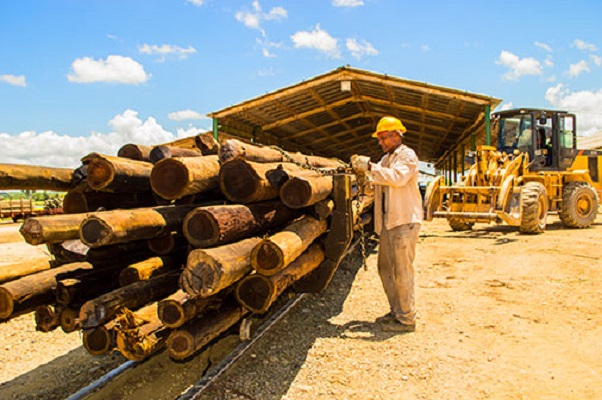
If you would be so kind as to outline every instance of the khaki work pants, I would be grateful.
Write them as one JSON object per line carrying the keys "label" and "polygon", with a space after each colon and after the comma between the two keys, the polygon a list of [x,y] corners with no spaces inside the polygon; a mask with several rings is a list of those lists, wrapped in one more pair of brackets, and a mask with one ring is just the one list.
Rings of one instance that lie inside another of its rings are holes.
{"label": "khaki work pants", "polygon": [[382,284],[390,305],[390,309],[397,320],[404,324],[414,325],[416,317],[414,290],[414,270],[413,263],[415,256],[415,248],[419,235],[421,224],[403,224],[388,231],[384,226],[380,237],[380,246],[378,256],[378,269]]}

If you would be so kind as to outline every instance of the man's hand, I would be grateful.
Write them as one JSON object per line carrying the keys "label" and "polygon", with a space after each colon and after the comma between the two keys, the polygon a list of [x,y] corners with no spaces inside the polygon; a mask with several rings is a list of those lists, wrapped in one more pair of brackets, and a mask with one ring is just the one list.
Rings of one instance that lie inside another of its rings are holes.
{"label": "man's hand", "polygon": [[353,155],[350,159],[352,168],[356,173],[361,174],[362,174],[369,170],[370,158],[366,156],[357,155]]}

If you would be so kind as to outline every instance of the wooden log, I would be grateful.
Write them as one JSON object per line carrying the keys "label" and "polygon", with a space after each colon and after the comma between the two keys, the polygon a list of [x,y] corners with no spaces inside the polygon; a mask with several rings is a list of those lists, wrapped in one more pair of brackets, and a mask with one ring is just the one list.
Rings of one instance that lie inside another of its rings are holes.
{"label": "wooden log", "polygon": [[176,231],[181,231],[183,221],[187,213],[196,207],[187,204],[186,206],[169,206],[150,208],[142,208],[126,210],[115,210],[90,214],[81,224],[80,231],[80,238],[83,243],[91,247],[97,247],[146,239],[164,235]]}
{"label": "wooden log", "polygon": [[183,222],[183,232],[189,243],[197,247],[212,247],[240,240],[280,226],[300,216],[300,212],[296,211],[284,206],[281,202],[276,200],[248,205],[241,204],[198,207],[188,213]]}
{"label": "wooden log", "polygon": [[335,159],[305,155],[300,153],[294,153],[284,152],[277,148],[271,147],[254,145],[240,141],[236,139],[228,139],[221,145],[219,156],[222,163],[237,159],[244,159],[248,161],[264,163],[289,162],[294,162],[319,168],[331,168],[335,169],[345,167],[345,165],[342,161]]}
{"label": "wooden log", "polygon": [[184,360],[200,350],[206,345],[235,324],[246,314],[246,310],[241,307],[234,301],[224,305],[221,309],[203,317],[191,321],[177,330],[172,332],[167,341],[167,347],[170,358],[177,360]]}
{"label": "wooden log", "polygon": [[0,164],[0,190],[39,190],[66,191],[72,187],[73,169],[44,167],[45,166],[38,166],[11,164]]}
{"label": "wooden log", "polygon": [[35,309],[35,313],[36,331],[45,332],[49,332],[59,327],[60,325],[60,310],[56,310],[53,306],[49,305],[41,305]]}
{"label": "wooden log", "polygon": [[161,160],[166,158],[179,157],[199,157],[203,155],[200,150],[195,148],[195,149],[182,148],[180,147],[165,145],[154,146],[150,153],[150,161],[154,164]]}
{"label": "wooden log", "polygon": [[158,316],[165,326],[174,329],[179,327],[210,309],[214,309],[220,305],[226,297],[230,294],[230,290],[224,290],[218,295],[205,298],[199,296],[193,297],[187,294],[181,289],[174,294],[158,303]]}
{"label": "wooden log", "polygon": [[115,321],[113,320],[105,324],[92,329],[83,331],[82,340],[84,348],[92,355],[97,356],[105,355],[116,347],[116,342]]}
{"label": "wooden log", "polygon": [[297,176],[309,176],[316,177],[321,175],[317,172],[309,169],[303,168],[291,163],[281,163],[274,169],[268,170],[266,173],[266,177],[272,186],[273,187],[279,190],[287,181]]}
{"label": "wooden log", "polygon": [[37,258],[25,263],[21,262],[14,264],[5,265],[0,267],[0,283],[8,282],[32,274],[50,269],[52,265],[51,261],[47,258]]}
{"label": "wooden log", "polygon": [[35,217],[31,217],[26,219],[20,229],[20,232],[26,242],[32,245],[37,245],[47,243],[58,243],[79,238],[79,230],[81,223],[91,214],[85,213],[77,214],[66,214]]}
{"label": "wooden log", "polygon": [[33,311],[38,306],[50,303],[54,301],[54,290],[57,284],[57,276],[70,272],[81,270],[88,270],[92,269],[92,265],[88,263],[73,263],[59,267],[40,272],[0,285],[0,320],[8,319],[12,317]]}
{"label": "wooden log", "polygon": [[195,143],[197,147],[201,152],[203,156],[210,155],[219,155],[220,144],[215,139],[212,132],[207,132],[198,135],[193,139],[195,139]]}
{"label": "wooden log", "polygon": [[116,264],[93,268],[91,271],[75,274],[65,278],[57,277],[57,285],[55,291],[55,295],[56,303],[63,306],[80,306],[85,302],[117,288],[119,273],[127,263],[124,262]]}
{"label": "wooden log", "polygon": [[83,243],[79,240],[71,240],[60,243],[48,244],[49,250],[55,259],[54,263],[58,265],[74,262],[89,262],[100,267],[117,262],[122,265],[139,261],[148,258],[148,248],[146,240],[123,243],[95,248],[91,248]]}
{"label": "wooden log", "polygon": [[103,155],[96,153],[92,153],[82,158],[82,162],[87,165],[87,183],[93,189],[106,191],[131,193],[132,192],[146,192],[150,190],[150,175],[153,165],[147,162],[128,159],[126,158]]}
{"label": "wooden log", "polygon": [[306,216],[289,225],[283,230],[263,240],[254,247],[251,253],[251,265],[257,272],[267,276],[274,275],[284,268],[303,253],[314,240],[326,231],[327,227],[326,221],[322,220],[318,220],[310,216]]}
{"label": "wooden log", "polygon": [[235,203],[241,203],[245,204],[270,200],[278,197],[278,190],[274,188],[266,178],[266,172],[277,167],[278,164],[265,164],[246,161],[243,159],[234,159],[222,165],[219,174],[219,181],[220,189],[227,199]]}
{"label": "wooden log", "polygon": [[157,303],[155,302],[134,312],[125,309],[117,319],[116,328],[116,341],[117,347],[122,355],[130,360],[141,361],[147,358],[164,347],[165,347],[168,335],[172,331],[164,326],[157,316]]}
{"label": "wooden log", "polygon": [[156,163],[150,175],[150,181],[152,190],[160,196],[166,199],[178,199],[189,195],[206,192],[218,187],[218,180],[220,168],[217,156],[206,156],[202,157],[177,157],[164,159]]}
{"label": "wooden log", "polygon": [[150,302],[155,301],[177,291],[178,274],[168,274],[146,281],[138,282],[112,291],[87,302],[82,305],[79,316],[80,323],[83,329],[88,329],[96,327],[105,323],[112,319],[121,308],[125,307],[131,309],[136,309]]}
{"label": "wooden log", "polygon": [[328,198],[314,204],[314,213],[317,218],[323,220],[327,219],[331,215],[334,210],[334,201]]}
{"label": "wooden log", "polygon": [[147,244],[150,251],[159,256],[163,256],[182,249],[186,248],[188,244],[186,237],[182,234],[177,232],[171,232],[171,233],[151,238],[147,240]]}
{"label": "wooden log", "polygon": [[237,281],[251,271],[251,264],[250,255],[251,251],[262,239],[254,237],[237,242],[209,249],[200,249],[194,250],[189,253],[186,266],[180,278],[180,286],[188,295],[207,297],[216,293]]}
{"label": "wooden log", "polygon": [[79,322],[79,309],[76,309],[68,307],[65,307],[61,309],[59,318],[60,322],[60,326],[65,333],[70,333],[81,329],[81,326]]}
{"label": "wooden log", "polygon": [[132,264],[121,270],[118,278],[120,286],[126,286],[133,283],[147,280],[181,268],[185,260],[185,254],[181,253],[175,253],[170,256],[154,257]]}
{"label": "wooden log", "polygon": [[367,195],[363,195],[352,201],[352,211],[353,215],[352,218],[354,225],[359,221],[361,215],[367,210],[373,206],[375,198],[373,193]]}
{"label": "wooden log", "polygon": [[236,290],[236,297],[240,304],[254,313],[265,313],[286,288],[318,267],[325,258],[324,250],[321,245],[317,243],[313,243],[309,248],[288,266],[276,274],[271,276],[266,276],[259,274],[250,275],[242,279],[238,284]]}
{"label": "wooden log", "polygon": [[126,209],[156,206],[157,203],[151,192],[137,193],[118,193],[94,191],[79,187],[68,191],[63,200],[63,209],[64,213],[68,214],[87,213],[101,210]]}
{"label": "wooden log", "polygon": [[151,161],[150,156],[152,146],[133,144],[126,144],[119,149],[117,155],[119,157],[135,160],[149,162]]}
{"label": "wooden log", "polygon": [[309,206],[327,198],[332,193],[333,185],[333,181],[332,176],[316,176],[312,177],[306,176],[298,176],[289,180],[281,187],[279,195],[281,200],[287,207],[294,208],[300,208]]}

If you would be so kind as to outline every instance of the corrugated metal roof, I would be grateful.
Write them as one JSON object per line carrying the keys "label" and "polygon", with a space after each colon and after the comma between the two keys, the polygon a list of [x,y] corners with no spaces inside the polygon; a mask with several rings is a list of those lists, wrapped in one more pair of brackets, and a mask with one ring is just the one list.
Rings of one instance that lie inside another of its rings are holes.
{"label": "corrugated metal roof", "polygon": [[376,141],[370,137],[379,119],[385,115],[392,115],[401,119],[408,130],[403,141],[417,152],[422,161],[437,162],[449,149],[475,132],[484,137],[484,113],[486,104],[493,110],[502,101],[491,97],[347,67],[342,67],[325,74],[212,113],[211,117],[218,120],[220,131],[253,139],[259,143],[279,146],[287,150],[348,160],[351,155],[356,153],[371,156],[373,160],[379,159],[382,152]]}

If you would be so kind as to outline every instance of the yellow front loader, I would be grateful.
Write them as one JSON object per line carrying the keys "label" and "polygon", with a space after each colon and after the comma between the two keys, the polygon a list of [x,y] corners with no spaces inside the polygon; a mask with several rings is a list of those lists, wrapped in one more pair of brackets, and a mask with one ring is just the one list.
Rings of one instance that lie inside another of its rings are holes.
{"label": "yellow front loader", "polygon": [[432,182],[427,189],[425,196],[425,219],[446,218],[453,230],[469,230],[477,222],[503,222],[513,226],[519,226],[522,233],[540,233],[545,230],[547,213],[557,212],[563,224],[570,228],[585,228],[590,226],[596,218],[602,187],[602,150],[576,150],[576,116],[563,111],[533,109],[519,109],[500,112],[493,115],[498,129],[498,147],[480,146],[470,155],[474,163],[460,184],[446,186],[442,176]]}

